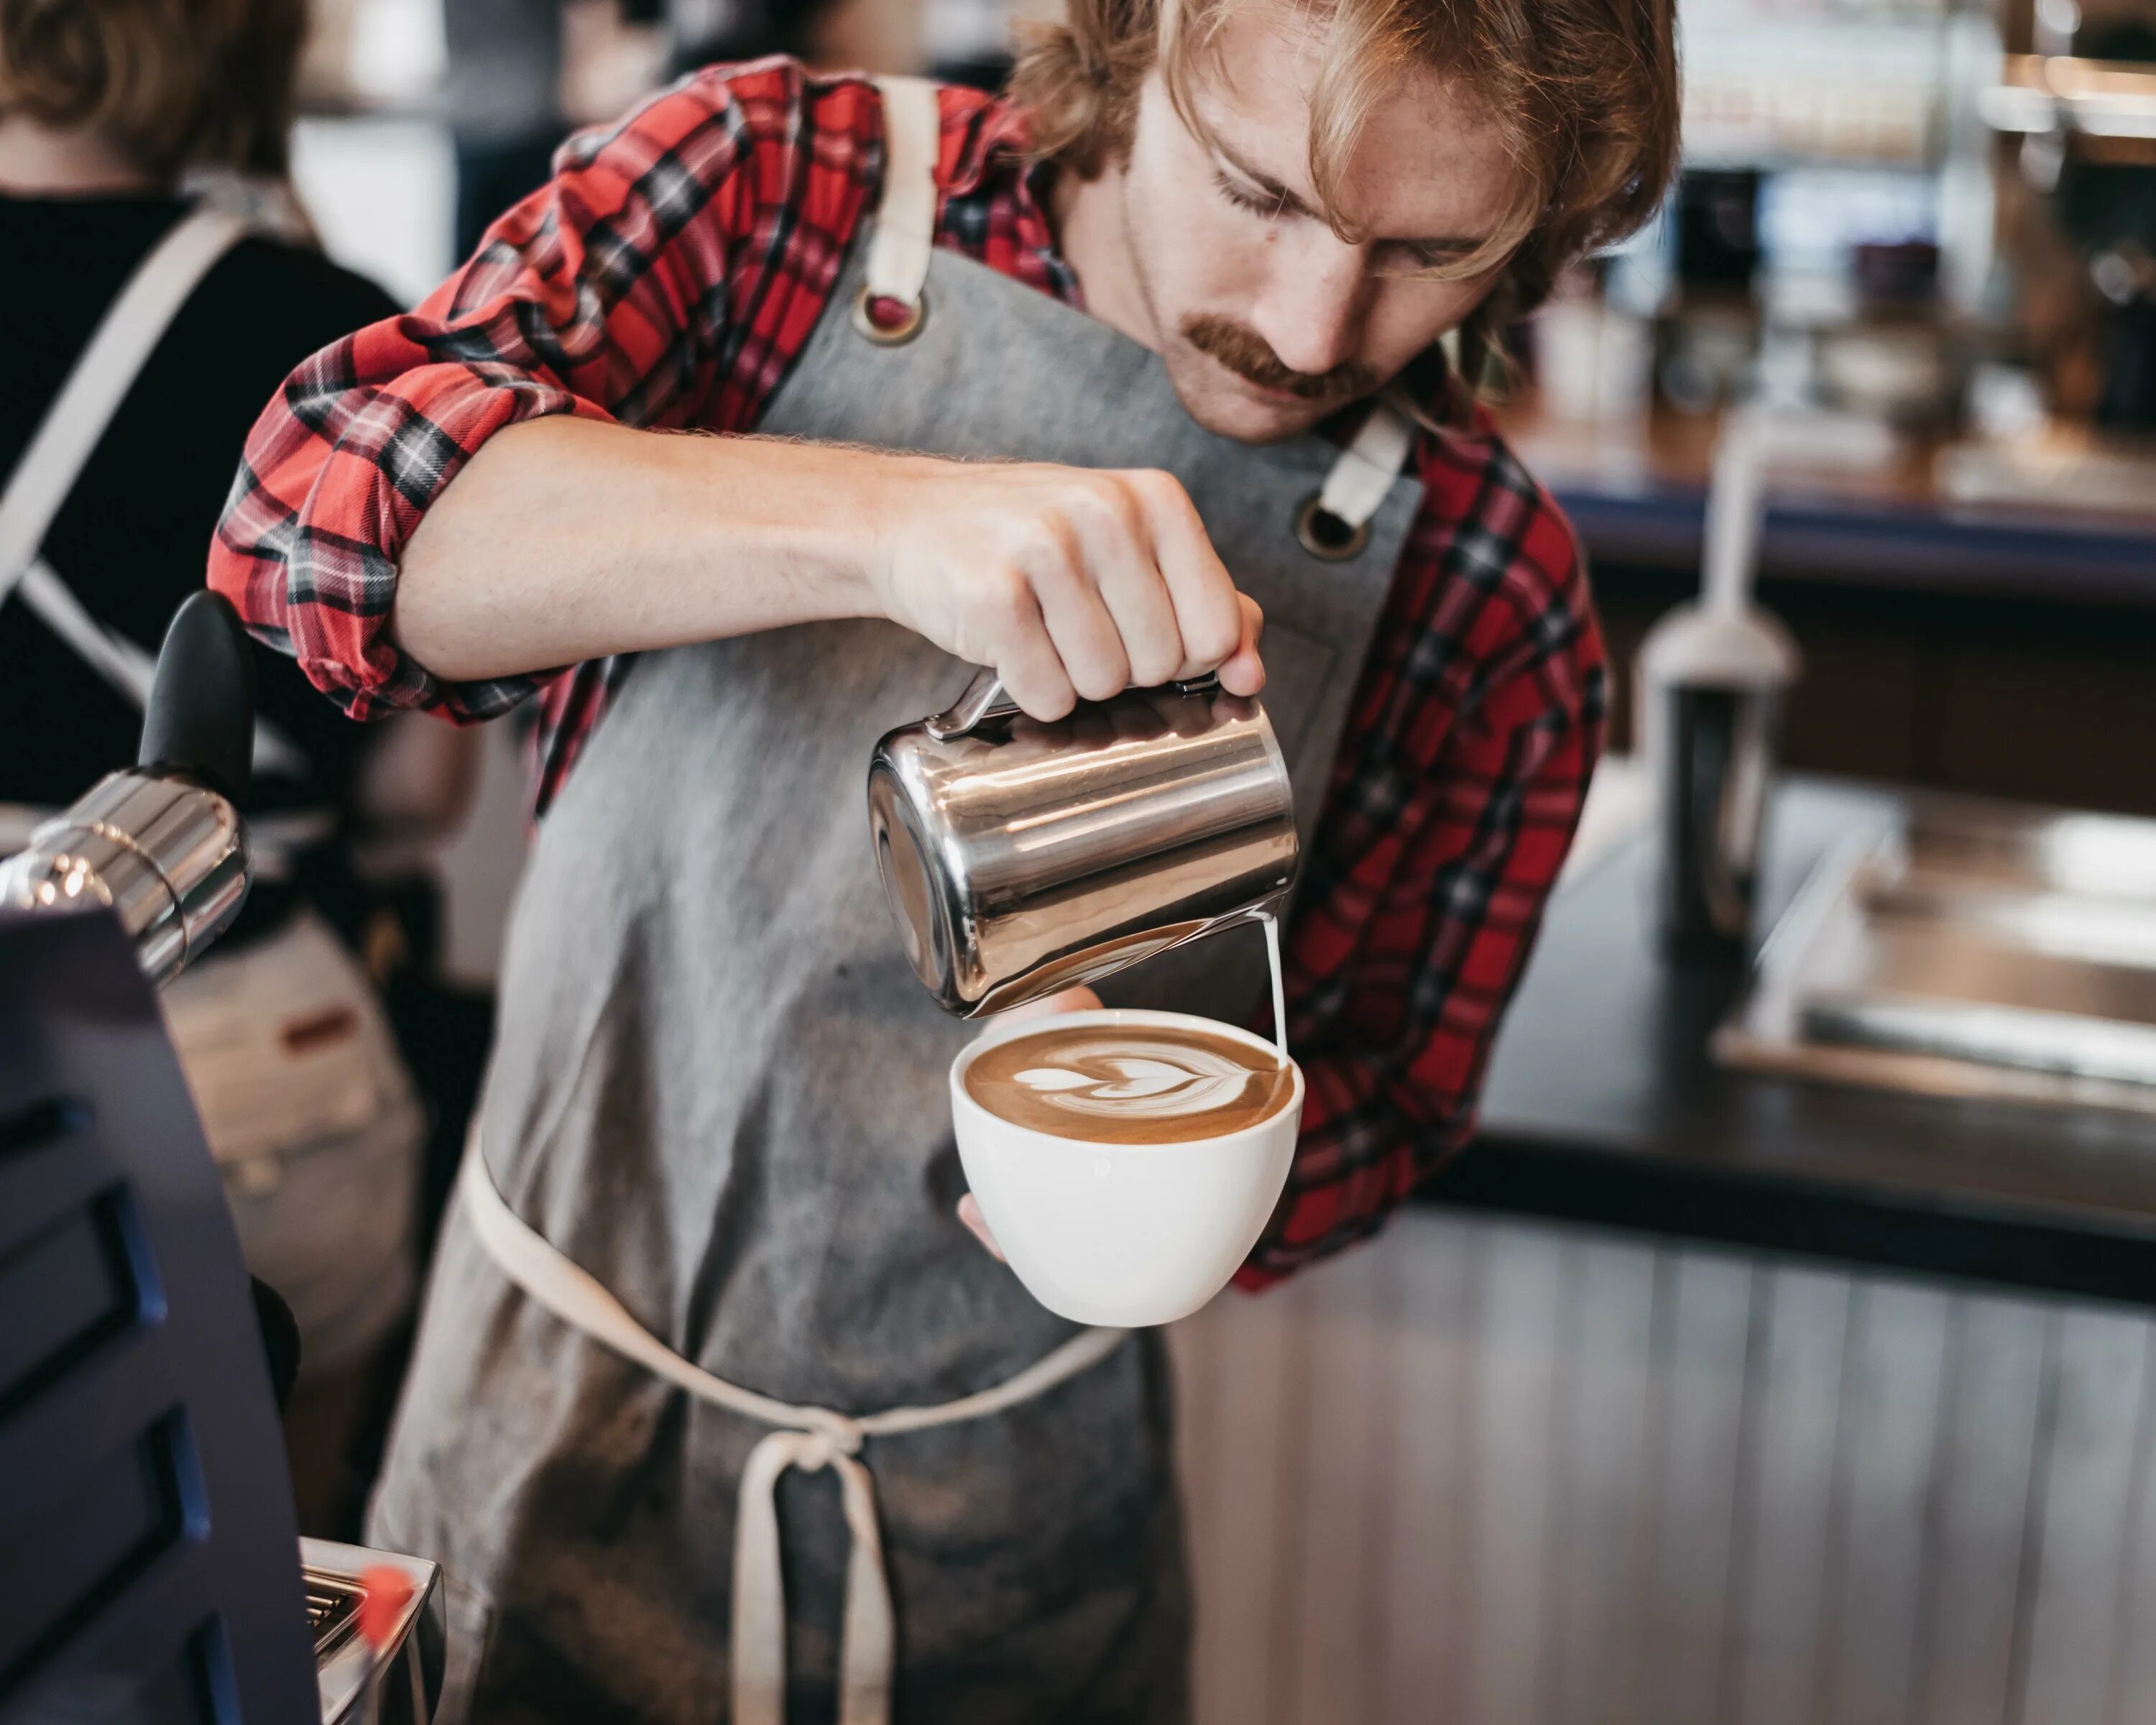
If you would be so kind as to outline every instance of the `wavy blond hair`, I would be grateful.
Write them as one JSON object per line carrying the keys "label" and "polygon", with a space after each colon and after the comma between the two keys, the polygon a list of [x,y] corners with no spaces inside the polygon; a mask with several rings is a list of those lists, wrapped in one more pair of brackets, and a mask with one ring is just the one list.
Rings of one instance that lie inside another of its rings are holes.
{"label": "wavy blond hair", "polygon": [[[1503,324],[1539,305],[1568,264],[1635,230],[1654,211],[1675,170],[1678,146],[1679,83],[1671,0],[1292,0],[1306,20],[1323,31],[1319,74],[1312,95],[1309,148],[1312,179],[1336,232],[1354,237],[1339,212],[1342,177],[1369,112],[1393,79],[1410,67],[1430,66],[1461,81],[1485,105],[1520,171],[1518,198],[1497,233],[1450,273],[1476,275],[1502,264],[1498,284],[1461,331],[1472,350],[1486,348]],[[1201,137],[1207,132],[1192,95],[1198,78],[1216,56],[1223,24],[1244,0],[1070,0],[1065,23],[1032,27],[1024,37],[1012,89],[1029,116],[1034,149],[1090,178],[1128,155],[1141,85],[1157,65],[1179,116]]]}
{"label": "wavy blond hair", "polygon": [[286,170],[298,58],[306,26],[305,0],[0,0],[0,117],[19,114],[49,128],[93,127],[149,172],[172,179],[191,167],[215,167],[277,177]]}

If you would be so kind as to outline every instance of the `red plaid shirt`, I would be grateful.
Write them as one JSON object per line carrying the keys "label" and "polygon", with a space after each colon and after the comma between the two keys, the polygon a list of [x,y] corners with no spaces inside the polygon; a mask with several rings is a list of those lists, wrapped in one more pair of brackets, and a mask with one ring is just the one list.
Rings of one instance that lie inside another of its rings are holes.
{"label": "red plaid shirt", "polygon": [[[449,685],[401,653],[389,629],[400,552],[424,511],[484,440],[508,424],[554,413],[654,427],[752,429],[814,326],[881,169],[880,100],[870,85],[771,61],[705,72],[563,149],[553,182],[501,218],[472,259],[413,313],[364,328],[302,365],[256,424],[211,557],[210,577],[263,638],[292,652],[311,679],[358,718],[414,706],[474,721],[539,695],[537,807],[542,814],[629,666],[613,659],[534,676]],[[1581,564],[1568,524],[1483,419],[1467,433],[1422,435],[1415,454],[1427,490],[1355,697],[1286,947],[1291,1037],[1308,1078],[1306,1113],[1288,1205],[1242,1275],[1255,1286],[1367,1233],[1469,1133],[1487,1051],[1574,826],[1604,732],[1605,667]],[[942,92],[940,243],[1074,304],[1079,290],[1028,178],[1019,119],[1005,105],[956,88]]]}

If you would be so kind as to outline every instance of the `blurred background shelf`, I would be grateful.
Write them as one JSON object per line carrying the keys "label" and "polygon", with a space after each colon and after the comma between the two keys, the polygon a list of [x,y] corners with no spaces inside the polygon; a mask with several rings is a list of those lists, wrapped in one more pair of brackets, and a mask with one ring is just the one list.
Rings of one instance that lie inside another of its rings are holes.
{"label": "blurred background shelf", "polygon": [[2025,54],[2007,57],[2003,80],[1980,91],[1978,107],[1987,125],[2001,132],[2025,134],[2071,131],[2092,137],[2156,141],[2156,74],[2143,65],[2112,64],[2063,56]]}

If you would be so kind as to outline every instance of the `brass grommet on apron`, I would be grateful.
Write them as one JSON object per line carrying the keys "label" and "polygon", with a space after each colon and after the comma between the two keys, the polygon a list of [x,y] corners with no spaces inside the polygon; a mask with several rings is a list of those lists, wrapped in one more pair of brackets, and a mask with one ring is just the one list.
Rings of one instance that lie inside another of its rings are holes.
{"label": "brass grommet on apron", "polygon": [[[911,302],[880,300],[865,282],[855,297],[851,316],[855,329],[871,342],[880,346],[894,347],[905,344],[915,337],[924,325],[927,313],[926,291],[917,294]],[[870,308],[873,303],[899,303],[904,314],[899,321],[887,325],[879,321]]]}
{"label": "brass grommet on apron", "polygon": [[1304,501],[1296,516],[1296,531],[1299,542],[1309,554],[1323,561],[1337,562],[1353,559],[1365,548],[1372,533],[1368,521],[1352,525],[1324,507],[1322,494],[1313,493]]}

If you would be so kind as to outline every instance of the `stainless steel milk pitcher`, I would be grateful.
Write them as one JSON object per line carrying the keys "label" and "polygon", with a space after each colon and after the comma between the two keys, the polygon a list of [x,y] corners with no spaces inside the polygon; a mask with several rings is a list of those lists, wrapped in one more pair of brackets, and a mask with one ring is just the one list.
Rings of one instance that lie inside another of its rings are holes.
{"label": "stainless steel milk pitcher", "polygon": [[1214,680],[1128,692],[1048,724],[1024,715],[984,670],[947,712],[891,732],[876,745],[869,773],[870,815],[878,869],[907,955],[921,982],[947,1010],[968,1018],[1000,1011],[1064,988],[1106,977],[1163,951],[1281,907],[1292,882],[1297,851],[1292,795],[1285,759],[1261,705],[1220,689]]}

